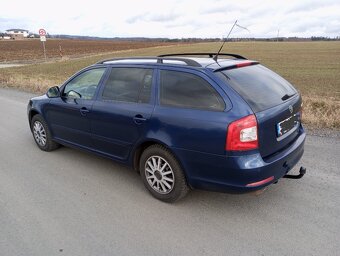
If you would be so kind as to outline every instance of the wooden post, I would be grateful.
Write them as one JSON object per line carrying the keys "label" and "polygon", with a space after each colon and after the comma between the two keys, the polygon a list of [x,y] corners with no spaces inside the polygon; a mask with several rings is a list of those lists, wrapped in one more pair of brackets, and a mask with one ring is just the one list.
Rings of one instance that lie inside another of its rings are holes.
{"label": "wooden post", "polygon": [[62,52],[62,47],[60,41],[59,44],[59,54],[61,58],[63,57]]}
{"label": "wooden post", "polygon": [[45,41],[42,41],[43,45],[44,54],[45,62],[47,59],[46,54]]}

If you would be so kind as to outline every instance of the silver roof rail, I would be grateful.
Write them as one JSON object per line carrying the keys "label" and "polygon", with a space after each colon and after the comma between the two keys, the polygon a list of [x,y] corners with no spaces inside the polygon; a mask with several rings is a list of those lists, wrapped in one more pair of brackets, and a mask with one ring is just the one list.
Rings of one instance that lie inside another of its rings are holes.
{"label": "silver roof rail", "polygon": [[[176,53],[174,54],[166,54],[160,55],[157,57],[162,57],[179,56],[210,56],[208,57],[212,58],[217,54],[215,53]],[[237,54],[225,53],[219,53],[219,56],[228,56],[233,57],[237,59],[248,59],[242,56]]]}
{"label": "silver roof rail", "polygon": [[163,62],[164,61],[177,61],[182,62],[187,65],[189,66],[196,67],[202,67],[197,61],[187,58],[176,58],[170,57],[172,58],[160,57],[120,57],[116,58],[113,58],[100,61],[95,64],[105,64],[108,62],[112,62],[126,60],[141,60],[139,61],[148,60],[154,60],[157,62],[155,63],[162,64]]}

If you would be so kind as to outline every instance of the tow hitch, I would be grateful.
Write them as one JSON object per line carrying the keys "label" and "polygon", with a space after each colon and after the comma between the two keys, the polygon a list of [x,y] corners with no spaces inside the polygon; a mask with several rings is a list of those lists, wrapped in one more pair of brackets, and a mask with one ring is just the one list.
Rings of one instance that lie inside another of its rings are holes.
{"label": "tow hitch", "polygon": [[301,165],[299,172],[299,174],[297,175],[291,175],[287,174],[284,176],[282,177],[284,178],[295,179],[299,179],[303,177],[306,173],[306,168],[302,166]]}

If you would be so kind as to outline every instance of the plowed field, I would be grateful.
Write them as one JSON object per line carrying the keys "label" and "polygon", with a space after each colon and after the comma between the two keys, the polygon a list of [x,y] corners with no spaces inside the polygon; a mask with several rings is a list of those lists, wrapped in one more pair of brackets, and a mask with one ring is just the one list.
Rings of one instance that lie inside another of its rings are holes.
{"label": "plowed field", "polygon": [[[83,40],[69,40],[47,39],[46,46],[46,50],[47,58],[55,59],[56,58],[61,58],[60,53],[60,45],[61,47],[61,53],[63,57],[70,58],[110,52],[150,47],[170,45],[172,43],[156,42],[143,42],[135,41],[129,42],[125,41]],[[9,62],[13,61],[30,62],[44,59],[43,48],[42,44],[39,39],[28,39],[26,40],[19,40],[15,41],[11,40],[0,40],[0,62]]]}

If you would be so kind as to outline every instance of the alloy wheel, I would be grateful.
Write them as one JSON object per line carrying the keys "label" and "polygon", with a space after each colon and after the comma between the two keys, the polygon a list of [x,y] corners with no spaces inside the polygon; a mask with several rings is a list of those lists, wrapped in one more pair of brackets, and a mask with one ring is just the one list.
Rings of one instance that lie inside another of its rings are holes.
{"label": "alloy wheel", "polygon": [[33,127],[33,131],[34,137],[36,141],[40,146],[44,147],[46,144],[47,139],[46,134],[46,132],[43,126],[40,121],[35,121]]}
{"label": "alloy wheel", "polygon": [[159,156],[153,156],[149,157],[145,164],[145,173],[148,184],[157,192],[161,194],[167,194],[171,192],[173,190],[175,182],[175,177],[172,169],[169,163],[163,158]]}

